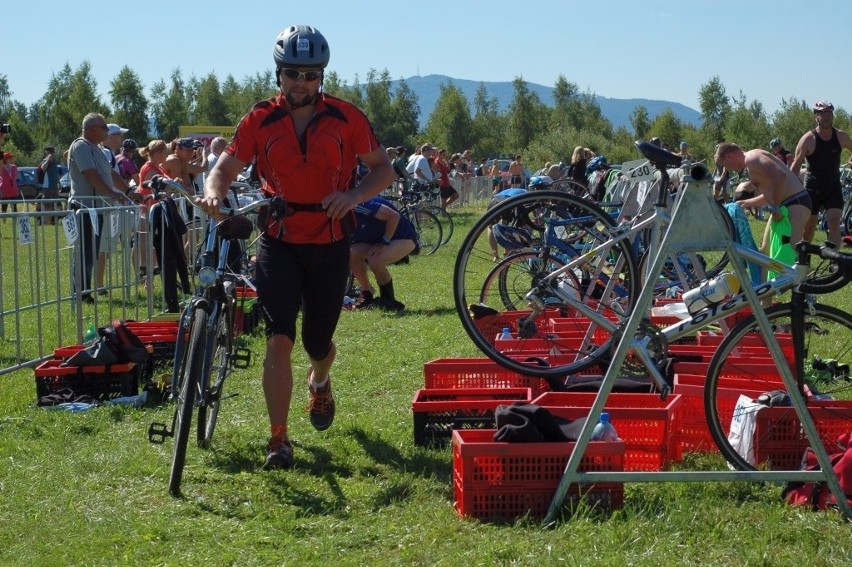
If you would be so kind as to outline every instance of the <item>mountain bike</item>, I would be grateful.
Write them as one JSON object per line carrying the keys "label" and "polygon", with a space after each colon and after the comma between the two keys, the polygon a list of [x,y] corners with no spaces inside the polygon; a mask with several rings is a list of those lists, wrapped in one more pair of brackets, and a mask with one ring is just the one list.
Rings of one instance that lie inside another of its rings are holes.
{"label": "mountain bike", "polygon": [[[169,492],[175,496],[181,495],[181,485],[193,413],[197,408],[196,435],[198,446],[205,449],[210,447],[217,421],[225,380],[233,368],[247,368],[250,363],[250,351],[234,345],[234,314],[236,307],[236,289],[243,276],[233,272],[229,262],[229,251],[236,242],[249,237],[254,225],[245,215],[267,206],[272,220],[284,218],[285,208],[280,198],[275,197],[255,201],[238,208],[222,207],[222,213],[229,216],[221,221],[211,217],[206,219],[207,228],[204,247],[196,267],[200,286],[181,315],[175,350],[171,395],[176,404],[171,426],[163,423],[152,423],[148,432],[149,442],[161,444],[168,437],[174,437],[174,446],[169,478]],[[195,196],[178,183],[156,175],[148,184],[156,191],[172,190],[186,197],[186,201],[196,207]]]}

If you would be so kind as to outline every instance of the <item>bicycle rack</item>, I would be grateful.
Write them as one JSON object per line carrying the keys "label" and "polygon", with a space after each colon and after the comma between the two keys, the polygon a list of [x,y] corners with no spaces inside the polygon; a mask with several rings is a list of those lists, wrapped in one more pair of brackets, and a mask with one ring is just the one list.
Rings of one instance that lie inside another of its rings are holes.
{"label": "bicycle rack", "polygon": [[[586,421],[567,463],[543,524],[547,526],[553,523],[571,483],[612,482],[695,482],[718,481],[825,482],[835,497],[841,512],[848,519],[852,519],[852,511],[842,490],[803,398],[795,395],[790,397],[808,439],[817,440],[812,445],[820,466],[821,471],[693,471],[631,472],[579,472],[578,468],[597,422],[641,321],[650,306],[653,294],[653,286],[645,286],[640,294]],[[681,198],[675,205],[671,222],[648,273],[660,276],[669,251],[674,253],[722,250],[727,252],[737,275],[742,283],[751,281],[739,256],[732,244],[719,208],[714,201],[706,183],[688,183]],[[764,311],[755,308],[754,315],[788,391],[797,391],[796,381],[788,365]],[[743,291],[751,305],[759,305],[759,299],[750,285],[743,285]]]}

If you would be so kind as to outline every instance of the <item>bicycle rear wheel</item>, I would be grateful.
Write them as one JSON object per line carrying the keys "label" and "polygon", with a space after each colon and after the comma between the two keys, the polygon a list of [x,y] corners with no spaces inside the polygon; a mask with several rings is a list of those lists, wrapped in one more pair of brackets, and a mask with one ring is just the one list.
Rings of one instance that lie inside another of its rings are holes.
{"label": "bicycle rear wheel", "polygon": [[211,337],[214,342],[212,359],[208,368],[208,377],[206,382],[208,390],[203,403],[199,406],[197,430],[198,445],[203,448],[209,448],[211,443],[217,420],[225,380],[231,370],[231,357],[233,350],[233,314],[231,308],[221,303],[218,314],[208,323],[211,329],[215,329]]}
{"label": "bicycle rear wheel", "polygon": [[184,355],[180,378],[180,386],[176,401],[174,427],[174,446],[169,481],[169,492],[175,496],[179,496],[186,455],[187,446],[194,407],[194,403],[198,388],[198,381],[204,370],[208,314],[203,307],[196,307],[193,317],[189,337]]}
{"label": "bicycle rear wheel", "polygon": [[[556,388],[570,375],[599,362],[604,367],[618,323],[628,316],[638,295],[639,274],[628,241],[611,241],[608,230],[615,224],[612,218],[594,204],[563,192],[535,191],[510,198],[494,206],[475,224],[462,243],[454,266],[454,300],[462,325],[475,344],[485,355],[506,368],[526,375],[546,378]],[[500,259],[500,248],[490,229],[497,224],[528,234],[528,241]],[[498,341],[497,336],[503,327],[509,327],[516,339],[508,342]],[[551,268],[571,264],[562,275],[548,278]],[[575,302],[567,304],[560,299],[557,289]],[[545,309],[530,307],[531,298]]]}
{"label": "bicycle rear wheel", "polygon": [[420,253],[427,255],[434,253],[442,243],[442,229],[441,224],[437,217],[429,211],[422,209],[415,209],[411,211],[411,219],[418,234]]}
{"label": "bicycle rear wheel", "polygon": [[[740,394],[752,400],[764,393],[785,389],[774,361],[771,357],[753,315],[739,324],[721,342],[708,367],[704,392],[704,408],[711,437],[729,463],[740,470],[751,470],[763,466],[778,470],[796,470],[809,441],[801,434],[797,413],[793,407],[751,407],[737,412],[736,418],[756,421],[753,439],[754,461],[740,454],[728,438]],[[791,329],[792,302],[767,308],[766,314],[775,331],[794,376],[801,380],[809,389],[841,399],[852,399],[849,369],[852,362],[852,316],[831,306],[817,305],[805,308],[804,337],[804,354],[800,362],[802,373],[797,372],[793,353]],[[830,410],[830,403],[808,399],[808,410],[822,433],[852,431],[852,416],[848,410],[842,412]],[[823,440],[831,453],[835,435]]]}

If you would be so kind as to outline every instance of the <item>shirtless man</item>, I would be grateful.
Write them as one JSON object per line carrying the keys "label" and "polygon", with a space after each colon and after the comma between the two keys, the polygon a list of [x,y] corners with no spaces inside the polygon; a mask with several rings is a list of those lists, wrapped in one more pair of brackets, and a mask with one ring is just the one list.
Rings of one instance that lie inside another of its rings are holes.
{"label": "shirtless man", "polygon": [[514,161],[510,165],[508,171],[510,178],[510,187],[523,187],[524,179],[524,168],[521,162],[522,156],[520,155],[516,155]]}
{"label": "shirtless man", "polygon": [[803,160],[807,160],[808,166],[804,184],[812,200],[811,214],[807,221],[804,234],[805,238],[810,241],[815,233],[819,210],[824,208],[827,225],[827,241],[837,246],[840,242],[841,213],[843,206],[843,199],[840,181],[840,156],[843,148],[852,150],[852,139],[846,132],[833,128],[834,107],[831,103],[819,100],[815,103],[813,110],[817,126],[803,135],[797,145],[793,162],[790,167],[795,174],[799,174]]}
{"label": "shirtless man", "polygon": [[715,163],[730,171],[740,171],[747,168],[750,181],[741,183],[735,191],[753,192],[756,196],[738,202],[742,207],[757,207],[768,206],[776,218],[780,206],[787,206],[791,227],[791,246],[803,239],[805,227],[811,213],[811,199],[797,175],[770,153],[761,149],[755,149],[745,152],[735,143],[721,143],[717,149],[715,157]]}

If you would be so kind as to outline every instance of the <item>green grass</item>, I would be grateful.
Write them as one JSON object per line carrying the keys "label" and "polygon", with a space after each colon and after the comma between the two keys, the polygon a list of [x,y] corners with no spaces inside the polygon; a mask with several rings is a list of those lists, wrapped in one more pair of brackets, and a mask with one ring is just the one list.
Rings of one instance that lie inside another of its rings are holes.
{"label": "green grass", "polygon": [[[413,258],[411,265],[392,267],[398,298],[407,304],[406,313],[343,312],[336,337],[340,353],[333,372],[338,413],[333,428],[320,434],[312,429],[303,410],[307,402],[306,387],[295,388],[290,427],[298,466],[292,471],[260,472],[268,429],[259,376],[264,341],[260,332],[243,339],[255,356],[251,369],[234,372],[228,389],[240,395],[224,402],[212,451],[201,451],[191,443],[184,480],[185,498],[171,498],[166,489],[172,442],[154,446],[145,439],[150,422],[170,420],[172,407],[140,410],[106,406],[78,414],[36,408],[32,370],[19,371],[0,378],[0,565],[236,565],[377,565],[630,565],[840,565],[852,562],[848,526],[834,513],[812,513],[781,504],[779,486],[751,483],[669,483],[627,484],[625,509],[606,515],[582,510],[549,531],[530,518],[506,525],[459,519],[453,508],[451,449],[425,449],[413,446],[411,399],[423,382],[422,364],[432,359],[478,355],[456,317],[451,295],[453,263],[458,246],[478,211],[460,210],[454,240],[432,256]],[[682,467],[697,470],[720,467],[718,459],[690,455]],[[827,301],[850,308],[848,289]],[[297,344],[296,374],[306,367],[306,359]]]}

